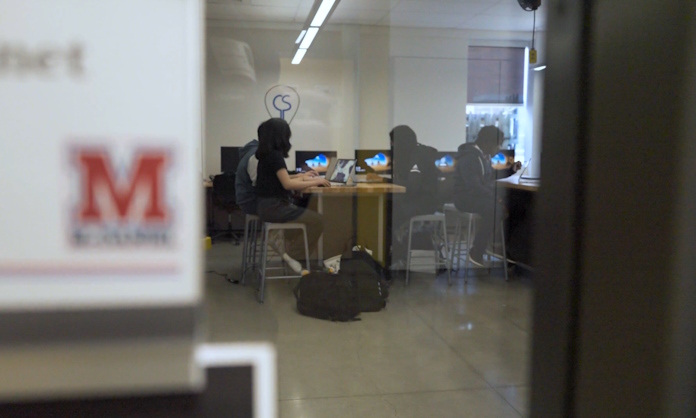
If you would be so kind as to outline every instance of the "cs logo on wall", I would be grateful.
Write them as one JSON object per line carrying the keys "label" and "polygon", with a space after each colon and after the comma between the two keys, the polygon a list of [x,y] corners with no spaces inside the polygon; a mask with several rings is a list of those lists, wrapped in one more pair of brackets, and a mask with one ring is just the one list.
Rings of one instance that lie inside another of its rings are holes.
{"label": "cs logo on wall", "polygon": [[272,87],[266,92],[265,99],[265,105],[270,117],[285,119],[290,124],[294,118],[300,105],[300,96],[295,88],[285,85],[277,85]]}
{"label": "cs logo on wall", "polygon": [[129,150],[102,147],[71,147],[70,158],[70,241],[77,247],[100,247],[165,246],[171,243],[173,227],[173,151],[168,148],[136,148]]}

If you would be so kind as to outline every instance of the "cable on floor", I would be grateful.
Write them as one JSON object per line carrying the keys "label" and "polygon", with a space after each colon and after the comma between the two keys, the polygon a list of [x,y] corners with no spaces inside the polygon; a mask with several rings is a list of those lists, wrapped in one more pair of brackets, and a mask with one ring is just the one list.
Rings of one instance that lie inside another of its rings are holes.
{"label": "cable on floor", "polygon": [[239,284],[241,280],[231,278],[228,274],[224,273],[221,273],[213,270],[209,270],[205,272],[207,273],[205,274],[214,274],[223,277],[227,281],[230,283],[235,284]]}

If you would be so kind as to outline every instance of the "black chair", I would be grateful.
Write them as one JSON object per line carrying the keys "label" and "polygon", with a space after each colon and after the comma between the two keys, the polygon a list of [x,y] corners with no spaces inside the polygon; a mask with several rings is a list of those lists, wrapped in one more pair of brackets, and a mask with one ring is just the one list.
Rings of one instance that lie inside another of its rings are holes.
{"label": "black chair", "polygon": [[224,237],[234,240],[235,245],[239,245],[241,237],[238,232],[232,229],[232,218],[235,213],[241,213],[241,210],[236,203],[235,192],[235,179],[236,177],[234,173],[223,173],[213,177],[213,204],[227,212],[228,218],[227,229],[210,238],[214,240]]}

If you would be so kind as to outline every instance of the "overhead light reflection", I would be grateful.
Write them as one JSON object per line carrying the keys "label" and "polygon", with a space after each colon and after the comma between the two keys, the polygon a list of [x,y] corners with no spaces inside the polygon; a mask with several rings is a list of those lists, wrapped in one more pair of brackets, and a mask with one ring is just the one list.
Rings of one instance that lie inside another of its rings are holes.
{"label": "overhead light reflection", "polygon": [[304,49],[308,49],[312,43],[317,34],[320,28],[316,27],[310,27],[307,31],[299,47],[300,48]]}
{"label": "overhead light reflection", "polygon": [[302,60],[307,51],[307,49],[303,49],[302,48],[298,49],[294,57],[290,63],[296,65],[299,64]]}
{"label": "overhead light reflection", "polygon": [[327,16],[336,0],[324,0],[318,9],[316,13],[314,18],[311,23],[310,26],[318,27],[322,25]]}

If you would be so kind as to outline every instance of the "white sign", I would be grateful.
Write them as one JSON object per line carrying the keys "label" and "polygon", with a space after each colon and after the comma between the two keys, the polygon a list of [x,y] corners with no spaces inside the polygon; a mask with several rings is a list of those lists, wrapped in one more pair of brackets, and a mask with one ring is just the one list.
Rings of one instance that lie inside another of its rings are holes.
{"label": "white sign", "polygon": [[202,18],[199,1],[144,0],[82,1],[0,0],[0,172],[0,310],[76,307],[117,307],[197,304],[201,297],[200,270],[201,256],[200,211],[201,199],[197,147],[200,143],[201,109],[200,83]]}

